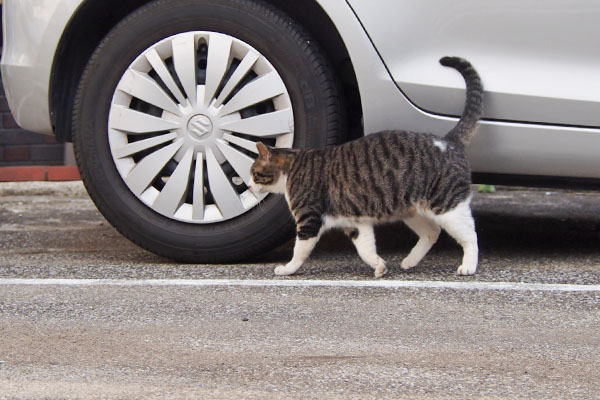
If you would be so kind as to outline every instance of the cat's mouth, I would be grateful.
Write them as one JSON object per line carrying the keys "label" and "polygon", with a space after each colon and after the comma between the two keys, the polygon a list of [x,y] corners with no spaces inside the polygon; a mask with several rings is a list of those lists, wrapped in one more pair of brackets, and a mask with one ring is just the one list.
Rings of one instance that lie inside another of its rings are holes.
{"label": "cat's mouth", "polygon": [[263,187],[259,185],[254,184],[250,184],[249,187],[249,189],[253,192],[257,194],[261,194],[267,192],[267,190]]}

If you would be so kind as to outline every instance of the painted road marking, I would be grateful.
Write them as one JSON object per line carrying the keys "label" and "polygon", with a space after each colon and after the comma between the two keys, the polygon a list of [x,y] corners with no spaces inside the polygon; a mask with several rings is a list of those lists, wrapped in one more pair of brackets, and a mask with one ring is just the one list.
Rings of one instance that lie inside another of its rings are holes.
{"label": "painted road marking", "polygon": [[600,292],[600,285],[557,284],[516,282],[450,281],[413,281],[391,280],[361,280],[357,281],[341,280],[308,280],[286,279],[260,280],[238,280],[218,279],[214,280],[190,279],[150,279],[146,280],[108,279],[0,279],[0,286],[12,286],[16,285],[25,286],[123,286],[127,287],[140,286],[175,286],[208,287],[295,287],[303,288],[320,287],[380,288],[397,289],[438,289],[471,290],[522,291],[580,292]]}

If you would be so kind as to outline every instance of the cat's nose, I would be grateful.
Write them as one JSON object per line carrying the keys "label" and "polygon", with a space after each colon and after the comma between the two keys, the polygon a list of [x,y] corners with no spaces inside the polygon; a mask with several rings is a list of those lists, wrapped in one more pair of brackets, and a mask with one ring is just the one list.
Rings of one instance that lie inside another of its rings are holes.
{"label": "cat's nose", "polygon": [[251,177],[248,186],[251,191],[255,193],[262,193],[263,191],[259,184],[258,186]]}

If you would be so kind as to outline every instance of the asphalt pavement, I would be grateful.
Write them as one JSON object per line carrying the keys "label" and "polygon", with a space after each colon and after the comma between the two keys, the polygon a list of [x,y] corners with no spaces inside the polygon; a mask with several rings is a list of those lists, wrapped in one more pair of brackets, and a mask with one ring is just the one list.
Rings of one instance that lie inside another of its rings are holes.
{"label": "asphalt pavement", "polygon": [[0,399],[90,399],[187,398],[252,399],[535,398],[600,399],[600,192],[589,192],[498,188],[496,193],[474,195],[473,206],[481,251],[479,270],[475,276],[461,277],[455,274],[462,250],[445,233],[418,267],[403,272],[399,264],[417,238],[401,224],[377,229],[378,248],[390,271],[383,280],[373,281],[371,269],[363,264],[344,235],[334,232],[324,236],[307,265],[294,277],[274,277],[273,269],[291,257],[292,242],[254,259],[231,265],[178,264],[139,248],[122,237],[98,213],[79,182],[41,183],[0,183]]}

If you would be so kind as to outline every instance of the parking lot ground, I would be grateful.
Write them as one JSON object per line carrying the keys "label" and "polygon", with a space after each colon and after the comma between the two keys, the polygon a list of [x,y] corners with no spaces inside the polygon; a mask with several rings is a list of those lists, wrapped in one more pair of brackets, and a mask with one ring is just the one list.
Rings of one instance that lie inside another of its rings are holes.
{"label": "parking lot ground", "polygon": [[295,277],[273,277],[272,268],[290,258],[292,242],[262,256],[230,265],[177,264],[141,249],[120,236],[98,213],[79,182],[62,183],[0,183],[0,399],[66,399],[211,398],[233,399],[504,398],[600,398],[600,192],[500,189],[494,194],[475,194],[473,204],[481,251],[480,270],[474,277],[459,277],[455,273],[462,251],[445,234],[419,266],[407,272],[399,269],[400,262],[417,239],[402,225],[380,227],[377,232],[378,246],[391,271],[385,278],[376,282],[344,236],[334,231],[324,237],[307,265]]}
{"label": "parking lot ground", "polygon": [[[387,262],[390,271],[385,279],[532,282],[577,284],[600,283],[600,192],[585,192],[538,190],[502,190],[489,194],[474,193],[473,207],[480,248],[479,273],[471,277],[460,277],[455,274],[463,253],[458,245],[444,233],[420,265],[408,271],[400,269],[400,263],[416,241],[416,236],[401,224],[381,227],[377,230],[378,251]],[[33,182],[29,183],[0,183],[0,278],[85,278],[168,279],[179,278],[202,279],[287,279],[272,276],[274,267],[288,261],[292,253],[293,241],[254,259],[226,265],[179,264],[157,256],[138,247],[125,239],[104,220],[87,195],[80,182]],[[372,271],[361,261],[349,240],[339,232],[332,231],[323,237],[307,263],[293,279],[372,279]]]}

